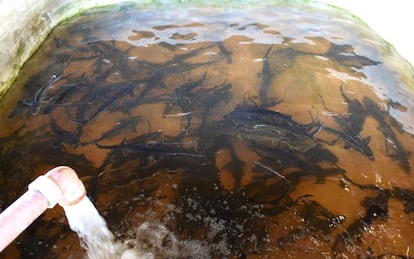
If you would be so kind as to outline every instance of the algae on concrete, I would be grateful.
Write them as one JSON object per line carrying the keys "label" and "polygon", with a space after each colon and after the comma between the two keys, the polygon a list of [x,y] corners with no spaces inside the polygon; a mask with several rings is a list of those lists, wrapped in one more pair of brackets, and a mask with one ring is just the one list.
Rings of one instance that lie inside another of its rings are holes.
{"label": "algae on concrete", "polygon": [[23,65],[37,49],[55,26],[62,21],[91,8],[119,3],[126,1],[116,0],[52,0],[42,1],[20,0],[4,0],[0,2],[0,19],[1,17],[0,29],[1,33],[0,38],[0,99],[2,98],[18,74]]}

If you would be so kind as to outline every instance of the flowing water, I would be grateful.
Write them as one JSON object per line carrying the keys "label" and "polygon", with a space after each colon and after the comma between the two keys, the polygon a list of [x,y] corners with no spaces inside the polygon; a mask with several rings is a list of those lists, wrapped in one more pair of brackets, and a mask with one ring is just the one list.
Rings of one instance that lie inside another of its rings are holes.
{"label": "flowing water", "polygon": [[120,244],[117,244],[113,235],[108,228],[104,219],[100,215],[90,200],[86,197],[75,205],[63,207],[67,218],[70,228],[78,234],[84,246],[88,253],[88,258],[115,258],[120,257],[123,249]]}
{"label": "flowing water", "polygon": [[[27,63],[1,105],[0,126],[0,210],[15,200],[35,177],[58,165],[69,165],[77,171],[88,190],[88,196],[107,223],[101,219],[90,203],[66,211],[72,228],[76,228],[83,241],[70,230],[63,209],[57,208],[47,211],[0,256],[6,258],[78,258],[86,255],[92,258],[140,256],[150,258],[207,258],[372,257],[377,256],[414,257],[414,186],[412,153],[414,149],[414,97],[411,70],[396,69],[403,61],[373,33],[350,17],[325,8],[317,9],[283,5],[271,8],[258,6],[233,6],[136,8],[132,5],[92,11],[71,19],[56,27],[41,47]],[[82,229],[84,222],[96,222],[90,229]]]}

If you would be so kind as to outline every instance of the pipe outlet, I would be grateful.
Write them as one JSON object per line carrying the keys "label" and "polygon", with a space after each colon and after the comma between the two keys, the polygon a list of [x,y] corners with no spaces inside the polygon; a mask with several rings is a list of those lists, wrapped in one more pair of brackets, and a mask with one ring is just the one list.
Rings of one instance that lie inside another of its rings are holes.
{"label": "pipe outlet", "polygon": [[82,182],[78,177],[76,173],[72,168],[65,166],[60,166],[51,170],[44,175],[51,180],[57,185],[60,190],[62,194],[61,198],[58,202],[60,206],[70,206],[75,204],[82,200],[86,195],[86,190]]}
{"label": "pipe outlet", "polygon": [[78,177],[75,171],[69,167],[65,166],[59,166],[49,171],[44,175],[42,175],[37,178],[31,183],[29,184],[28,189],[39,192],[47,199],[48,203],[48,208],[52,208],[58,203],[62,206],[69,206],[78,203],[81,199],[85,197],[86,193],[85,187]]}

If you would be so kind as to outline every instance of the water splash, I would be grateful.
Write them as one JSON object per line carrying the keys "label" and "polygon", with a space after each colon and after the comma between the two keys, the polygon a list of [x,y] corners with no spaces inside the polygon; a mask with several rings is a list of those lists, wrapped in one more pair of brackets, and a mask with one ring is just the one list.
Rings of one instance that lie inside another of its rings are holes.
{"label": "water splash", "polygon": [[110,230],[109,230],[105,221],[100,215],[90,200],[86,197],[76,204],[71,206],[63,206],[64,210],[71,229],[78,234],[82,245],[87,251],[87,257],[91,259],[119,258],[122,255],[123,245],[115,241],[114,237]]}
{"label": "water splash", "polygon": [[108,228],[106,222],[96,209],[89,199],[86,197],[75,205],[63,207],[71,229],[78,234],[82,246],[87,252],[86,257],[90,259],[111,259],[115,258],[128,259],[134,259],[171,258],[209,258],[209,252],[206,246],[198,241],[179,241],[173,233],[168,230],[165,226],[155,222],[145,222],[137,228],[132,238],[121,242],[116,240],[114,236]]}

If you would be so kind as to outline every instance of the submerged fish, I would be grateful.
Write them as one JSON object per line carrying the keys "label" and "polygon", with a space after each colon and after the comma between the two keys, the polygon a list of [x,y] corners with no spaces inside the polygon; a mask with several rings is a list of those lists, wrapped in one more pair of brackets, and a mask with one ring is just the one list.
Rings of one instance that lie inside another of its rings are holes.
{"label": "submerged fish", "polygon": [[[125,96],[125,94],[133,90],[134,87],[136,87],[137,83],[136,81],[131,81],[129,82],[125,82],[112,84],[108,86],[102,87],[95,87],[99,90],[89,92],[83,96],[80,103],[84,104],[79,106],[76,115],[76,119],[70,119],[72,122],[83,125],[87,124],[110,106],[119,99]],[[90,107],[95,108],[89,100],[93,100],[96,104],[96,109],[92,109],[90,116],[85,116],[85,113]]]}
{"label": "submerged fish", "polygon": [[167,143],[159,142],[151,143],[153,142],[139,143],[135,142],[127,143],[126,144],[124,140],[121,144],[113,145],[101,145],[95,141],[95,145],[100,148],[113,150],[120,149],[138,153],[142,154],[146,156],[150,156],[151,155],[155,157],[163,156],[179,156],[200,157],[204,157],[204,155],[195,153],[188,152],[184,150],[179,148],[173,147]]}
{"label": "submerged fish", "polygon": [[259,88],[259,92],[260,100],[262,104],[266,104],[268,102],[267,99],[267,93],[270,87],[273,74],[271,72],[269,59],[269,55],[273,47],[273,45],[271,45],[266,52],[263,58],[262,57],[263,63],[262,70],[260,74],[261,80],[261,82]]}
{"label": "submerged fish", "polygon": [[317,119],[308,124],[301,124],[295,121],[288,115],[273,111],[256,108],[236,108],[234,111],[224,116],[227,122],[223,123],[222,131],[226,134],[235,135],[239,135],[250,140],[272,142],[281,142],[287,144],[289,148],[302,152],[305,152],[314,147],[318,144],[315,137],[322,128],[322,125]]}
{"label": "submerged fish", "polygon": [[[345,148],[351,148],[359,152],[367,157],[371,160],[375,160],[374,155],[368,144],[369,144],[370,140],[370,137],[364,138],[357,136],[349,135],[334,129],[328,127],[324,127],[323,129],[328,132],[335,135],[340,139],[344,141],[345,145]],[[334,144],[336,141],[335,139]]]}
{"label": "submerged fish", "polygon": [[412,154],[408,151],[407,151],[398,139],[392,128],[388,122],[388,120],[394,121],[388,113],[383,111],[379,108],[377,104],[367,97],[364,97],[363,102],[369,115],[373,117],[379,124],[378,128],[384,136],[384,142],[388,156],[392,157],[393,159],[397,161],[399,165],[405,172],[409,173],[411,170],[409,159]]}
{"label": "submerged fish", "polygon": [[[23,107],[21,106],[25,105],[30,107],[30,111],[32,115],[37,115],[39,112],[42,104],[47,103],[46,99],[48,91],[51,88],[63,77],[60,76],[52,75],[49,81],[38,89],[34,95],[33,97],[24,99],[22,100],[18,100],[18,107]],[[14,116],[17,111],[17,110],[12,112],[9,116],[10,117],[14,117]]]}

